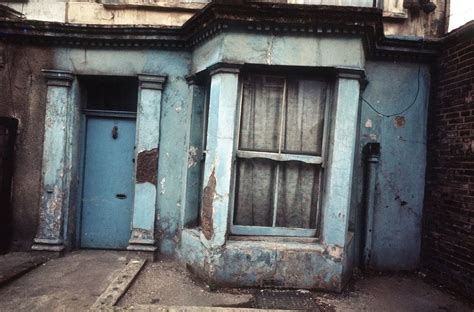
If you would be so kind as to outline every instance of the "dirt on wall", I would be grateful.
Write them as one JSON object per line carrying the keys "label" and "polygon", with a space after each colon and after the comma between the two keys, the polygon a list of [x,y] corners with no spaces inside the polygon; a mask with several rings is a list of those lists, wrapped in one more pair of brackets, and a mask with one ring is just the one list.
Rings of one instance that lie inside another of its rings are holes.
{"label": "dirt on wall", "polygon": [[14,165],[11,196],[12,226],[12,235],[11,250],[25,250],[31,247],[36,231],[38,220],[40,197],[40,185],[45,108],[46,100],[46,85],[40,69],[52,69],[53,50],[45,47],[25,47],[0,41],[0,117],[12,117],[18,119],[18,129],[14,151]]}

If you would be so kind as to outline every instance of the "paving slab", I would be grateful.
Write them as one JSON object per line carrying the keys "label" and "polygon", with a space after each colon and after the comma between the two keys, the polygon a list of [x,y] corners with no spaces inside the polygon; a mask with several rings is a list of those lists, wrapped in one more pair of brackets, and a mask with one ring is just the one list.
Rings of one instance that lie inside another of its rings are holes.
{"label": "paving slab", "polygon": [[61,258],[53,259],[40,266],[0,289],[0,311],[87,311],[116,276],[128,264],[127,252],[83,250],[69,253]]}
{"label": "paving slab", "polygon": [[257,308],[262,309],[286,309],[290,310],[331,312],[340,311],[409,312],[440,311],[472,312],[474,307],[466,301],[452,295],[435,285],[427,282],[415,274],[397,274],[358,276],[352,284],[349,289],[340,294],[301,290],[259,289],[211,289],[199,280],[195,280],[187,270],[175,262],[169,261],[148,263],[128,291],[117,304],[122,309],[153,311],[250,311]]}
{"label": "paving slab", "polygon": [[34,252],[13,252],[0,256],[0,287],[12,281],[35,268],[40,265],[46,262],[50,259],[50,255]]}
{"label": "paving slab", "polygon": [[248,302],[254,299],[253,294],[254,290],[222,290],[212,291],[204,284],[196,279],[184,268],[174,261],[160,261],[147,264],[128,291],[117,304],[120,307],[136,307],[140,305],[156,305],[161,307],[160,308],[173,306],[202,307],[229,307],[236,306],[244,308],[251,308]]}
{"label": "paving slab", "polygon": [[140,311],[169,312],[302,312],[302,310],[292,310],[270,309],[263,309],[241,308],[232,308],[210,307],[193,307],[179,306],[163,307],[155,305],[139,305],[136,309],[136,311]]}
{"label": "paving slab", "polygon": [[333,311],[370,311],[377,312],[381,311],[388,312],[428,312],[437,311],[470,312],[474,312],[474,305],[470,304],[465,298],[461,298],[449,293],[444,289],[432,283],[427,282],[415,274],[403,274],[385,274],[365,276],[359,276],[346,291],[340,294],[324,293],[313,293],[322,311],[332,312]]}

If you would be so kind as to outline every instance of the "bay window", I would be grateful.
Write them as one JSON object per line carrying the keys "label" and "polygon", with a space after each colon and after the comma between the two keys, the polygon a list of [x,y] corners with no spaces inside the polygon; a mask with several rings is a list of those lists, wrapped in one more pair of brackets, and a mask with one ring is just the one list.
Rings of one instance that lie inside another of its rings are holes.
{"label": "bay window", "polygon": [[319,216],[320,196],[322,187],[327,121],[329,97],[329,86],[327,81],[314,79],[249,74],[243,77],[240,110],[240,123],[238,132],[235,173],[235,195],[232,217],[231,234],[241,235],[313,236],[317,233]]}

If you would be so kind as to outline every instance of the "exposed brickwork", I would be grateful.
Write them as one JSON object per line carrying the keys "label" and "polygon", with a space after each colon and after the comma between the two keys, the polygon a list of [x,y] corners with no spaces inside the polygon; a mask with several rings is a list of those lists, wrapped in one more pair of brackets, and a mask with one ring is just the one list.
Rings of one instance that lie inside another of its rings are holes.
{"label": "exposed brickwork", "polygon": [[422,250],[423,268],[434,278],[449,287],[457,290],[472,298],[474,291],[474,22],[445,37],[440,56],[433,76],[432,97],[429,115],[427,179],[425,197]]}

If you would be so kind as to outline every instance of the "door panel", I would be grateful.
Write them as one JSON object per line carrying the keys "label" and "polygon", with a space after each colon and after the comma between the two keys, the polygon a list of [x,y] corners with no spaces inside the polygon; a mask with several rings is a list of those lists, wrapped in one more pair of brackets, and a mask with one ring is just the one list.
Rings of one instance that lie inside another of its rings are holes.
{"label": "door panel", "polygon": [[126,248],[130,234],[133,201],[134,167],[135,120],[115,118],[87,117],[85,149],[81,228],[81,247],[92,248],[122,249]]}

